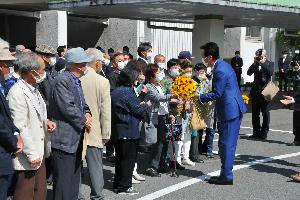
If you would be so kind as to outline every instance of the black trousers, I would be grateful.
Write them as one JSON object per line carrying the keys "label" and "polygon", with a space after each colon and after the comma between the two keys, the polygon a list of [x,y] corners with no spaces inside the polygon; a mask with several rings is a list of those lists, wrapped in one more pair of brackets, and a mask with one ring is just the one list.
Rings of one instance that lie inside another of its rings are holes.
{"label": "black trousers", "polygon": [[128,188],[132,187],[132,177],[135,164],[135,163],[137,159],[137,148],[139,140],[137,139],[121,139],[117,141],[116,140],[115,147],[116,155],[115,172],[114,183],[113,185],[115,189],[124,190],[128,189]]}
{"label": "black trousers", "polygon": [[80,179],[81,166],[82,148],[79,148],[76,153],[71,154],[57,149],[52,149],[52,155],[53,175],[53,200],[77,200],[78,198]]}
{"label": "black trousers", "polygon": [[150,153],[150,157],[149,159],[150,163],[149,166],[157,170],[160,168],[167,168],[168,166],[167,160],[168,146],[169,142],[165,140],[165,126],[166,116],[159,115],[158,118],[157,137],[157,141],[156,143],[151,145],[150,148],[151,149]]}
{"label": "black trousers", "polygon": [[288,87],[287,89],[288,85],[288,81],[287,74],[280,74],[279,79],[279,87],[280,91],[284,91],[282,89],[283,89],[283,81],[284,83],[284,90],[286,92],[288,92]]}
{"label": "black trousers", "polygon": [[300,117],[300,111],[294,111],[293,114],[293,133],[295,136],[294,141],[295,141],[299,143],[300,143],[300,125],[299,121]]}
{"label": "black trousers", "polygon": [[115,148],[114,145],[112,138],[107,143],[105,146],[106,148],[106,157],[110,157],[113,156]]}
{"label": "black trousers", "polygon": [[236,76],[239,88],[241,88],[241,74],[238,72],[236,72]]}
{"label": "black trousers", "polygon": [[[257,136],[262,136],[267,135],[268,131],[269,131],[270,117],[270,109],[269,102],[264,99],[263,95],[259,94],[252,96],[252,120],[253,130],[253,134]],[[260,119],[260,113],[262,113],[263,118],[263,122],[261,126]]]}
{"label": "black trousers", "polygon": [[8,189],[11,183],[11,180],[13,175],[2,175],[4,176],[0,176],[0,200],[6,200],[7,198]]}

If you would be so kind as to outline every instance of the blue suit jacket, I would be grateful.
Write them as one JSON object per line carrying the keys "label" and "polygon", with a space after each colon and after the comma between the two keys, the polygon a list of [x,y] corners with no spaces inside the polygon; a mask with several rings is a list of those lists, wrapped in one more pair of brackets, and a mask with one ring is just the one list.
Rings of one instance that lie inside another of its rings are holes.
{"label": "blue suit jacket", "polygon": [[66,71],[57,76],[57,77],[54,81],[51,95],[49,103],[49,115],[52,120],[56,122],[57,126],[56,130],[51,135],[51,144],[52,148],[58,149],[68,153],[75,153],[77,150],[80,143],[82,133],[85,127],[86,118],[84,113],[81,107],[81,102],[84,107],[84,112],[90,112],[89,108],[83,98],[83,102],[80,101],[80,96],[75,84],[75,80],[73,79],[70,71],[66,70]]}
{"label": "blue suit jacket", "polygon": [[5,98],[2,94],[2,92],[0,92],[0,176],[6,175],[13,174],[14,171],[11,158],[11,153],[13,153],[17,151],[17,138],[14,134],[14,132],[19,132],[18,128],[15,127],[11,118],[9,108]]}
{"label": "blue suit jacket", "polygon": [[215,64],[213,71],[213,91],[209,93],[205,94],[201,94],[200,97],[201,101],[204,102],[212,101],[216,100],[216,114],[218,121],[222,122],[230,120],[240,116],[241,114],[246,112],[247,109],[242,98],[238,85],[235,73],[232,67],[227,63],[221,59],[218,59]]}

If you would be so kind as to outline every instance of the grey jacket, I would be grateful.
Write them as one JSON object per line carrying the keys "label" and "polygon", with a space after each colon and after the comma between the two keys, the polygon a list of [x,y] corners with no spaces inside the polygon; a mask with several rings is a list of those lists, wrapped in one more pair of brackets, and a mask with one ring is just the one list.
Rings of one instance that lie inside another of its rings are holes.
{"label": "grey jacket", "polygon": [[161,95],[158,90],[153,84],[149,83],[145,85],[148,89],[149,90],[148,95],[148,99],[151,101],[152,105],[151,119],[149,120],[155,125],[157,125],[158,121],[158,111],[160,106],[160,102],[165,102],[169,100],[170,99],[170,95]]}
{"label": "grey jacket", "polygon": [[[86,122],[85,113],[90,112],[89,108],[86,104],[84,98],[82,98],[83,102],[80,101],[80,97],[78,89],[76,87],[76,83],[70,71],[66,71],[57,76],[54,82],[49,103],[49,110],[50,118],[57,123],[57,128],[55,132],[51,134],[51,142],[52,148],[58,149],[68,153],[75,153],[82,139],[82,134],[84,133],[85,123]],[[82,90],[80,87],[81,92],[82,94]]]}

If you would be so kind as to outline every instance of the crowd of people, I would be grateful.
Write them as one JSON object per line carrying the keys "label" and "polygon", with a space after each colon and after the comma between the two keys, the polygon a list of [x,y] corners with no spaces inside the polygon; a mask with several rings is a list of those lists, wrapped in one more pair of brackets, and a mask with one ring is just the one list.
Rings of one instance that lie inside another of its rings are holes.
{"label": "crowd of people", "polygon": [[[152,48],[150,43],[141,43],[137,49],[138,59],[134,59],[128,47],[115,51],[111,49],[104,51],[101,47],[84,49],[79,47],[69,49],[65,46],[61,46],[56,49],[48,45],[39,45],[33,50],[26,49],[23,45],[17,45],[14,52],[10,52],[8,42],[0,40],[0,100],[0,200],[12,195],[14,199],[46,199],[47,191],[47,184],[53,184],[53,200],[71,200],[84,199],[81,182],[82,162],[86,160],[91,190],[90,199],[105,199],[102,192],[104,187],[103,170],[103,158],[115,165],[113,189],[117,194],[139,194],[132,186],[146,180],[139,174],[137,162],[138,152],[149,153],[145,175],[153,177],[160,177],[162,173],[175,172],[189,166],[204,162],[203,157],[210,159],[220,156],[222,165],[220,176],[210,178],[208,182],[212,184],[233,185],[233,165],[241,121],[246,109],[240,90],[240,69],[243,64],[238,52],[231,62],[233,66],[220,59],[218,45],[212,42],[201,46],[202,63],[193,64],[190,51],[183,51],[178,54],[178,58],[173,58],[167,61],[164,55],[155,55],[151,64]],[[254,74],[254,84],[251,94],[253,105],[253,138],[266,140],[270,122],[268,103],[261,95],[262,88],[269,82],[273,72],[272,62],[267,61],[266,50],[258,50],[255,57],[259,57],[248,70],[249,75]],[[205,116],[197,117],[196,106],[192,100],[179,98],[170,89],[177,76],[185,76],[193,79],[197,85],[197,91],[194,98],[199,100],[206,109]],[[213,154],[213,141],[216,128],[219,133],[219,155]],[[285,104],[298,103],[299,97],[286,96]],[[263,113],[264,120],[262,127],[259,122],[260,111]],[[201,140],[205,131],[205,142]]]}

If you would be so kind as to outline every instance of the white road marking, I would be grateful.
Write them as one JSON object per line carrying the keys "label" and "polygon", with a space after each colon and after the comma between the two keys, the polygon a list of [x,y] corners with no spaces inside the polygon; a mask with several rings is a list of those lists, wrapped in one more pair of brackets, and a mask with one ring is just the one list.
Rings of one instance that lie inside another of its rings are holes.
{"label": "white road marking", "polygon": [[[293,133],[293,131],[289,131],[279,130],[273,129],[269,129],[269,131],[277,132],[286,133]],[[240,128],[245,129],[249,129],[253,130],[253,127],[243,127],[243,126]]]}
{"label": "white road marking", "polygon": [[[217,176],[220,174],[220,170],[209,173],[210,174],[204,175],[194,178],[178,183],[152,193],[142,197],[137,200],[150,200],[157,199],[161,197],[176,191],[192,185],[203,181],[208,178],[212,176]],[[242,169],[251,167],[251,166],[260,164],[273,161],[276,160],[280,160],[293,157],[300,156],[300,152],[295,152],[297,153],[294,153],[270,157],[263,159],[257,160],[243,164],[233,166],[233,171],[240,170]]]}

